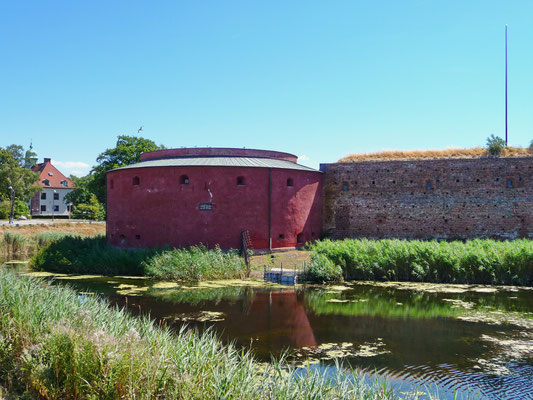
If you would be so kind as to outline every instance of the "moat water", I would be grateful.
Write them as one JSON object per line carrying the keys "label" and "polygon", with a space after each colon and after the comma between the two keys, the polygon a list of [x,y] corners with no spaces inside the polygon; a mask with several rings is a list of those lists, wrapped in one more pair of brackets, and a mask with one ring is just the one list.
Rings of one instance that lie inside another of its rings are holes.
{"label": "moat water", "polygon": [[225,341],[251,349],[259,360],[267,362],[273,357],[286,352],[288,361],[300,368],[317,368],[333,374],[336,370],[336,359],[371,378],[379,377],[388,380],[401,393],[420,391],[439,394],[448,399],[459,393],[458,398],[533,399],[533,288],[497,287],[400,283],[352,283],[336,286],[305,286],[287,287],[266,284],[260,281],[228,281],[205,283],[195,286],[179,286],[175,283],[150,281],[142,278],[85,276],[54,276],[54,282],[67,284],[78,290],[81,296],[103,295],[112,303],[126,307],[132,314],[145,314],[176,329],[185,326],[201,330],[212,329]]}

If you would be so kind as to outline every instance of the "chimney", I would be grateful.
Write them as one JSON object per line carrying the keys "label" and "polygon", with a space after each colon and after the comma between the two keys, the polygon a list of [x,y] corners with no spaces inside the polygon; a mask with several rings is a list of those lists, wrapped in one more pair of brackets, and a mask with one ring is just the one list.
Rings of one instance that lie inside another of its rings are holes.
{"label": "chimney", "polygon": [[44,163],[46,164],[47,163],[51,163],[51,158],[44,158]]}

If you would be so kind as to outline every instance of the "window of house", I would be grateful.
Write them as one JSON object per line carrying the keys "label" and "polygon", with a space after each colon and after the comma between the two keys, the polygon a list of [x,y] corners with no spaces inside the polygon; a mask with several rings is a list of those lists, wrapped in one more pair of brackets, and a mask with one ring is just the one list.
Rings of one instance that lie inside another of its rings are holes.
{"label": "window of house", "polygon": [[348,191],[349,189],[349,185],[347,183],[343,183],[342,188],[343,191]]}
{"label": "window of house", "polygon": [[66,180],[62,180],[61,183],[62,186],[67,187],[68,187],[68,182]]}
{"label": "window of house", "polygon": [[285,235],[283,234],[279,234],[278,238],[280,239],[284,239],[285,237]]}
{"label": "window of house", "polygon": [[304,243],[304,238],[303,233],[299,233],[298,235],[297,233],[297,243]]}
{"label": "window of house", "polygon": [[507,182],[507,188],[513,188],[513,181],[510,179],[508,179]]}
{"label": "window of house", "polygon": [[59,206],[57,205],[53,205],[53,211],[58,212],[59,210]]}
{"label": "window of house", "polygon": [[142,237],[138,234],[136,235],[135,236],[136,240],[140,240],[141,238]]}
{"label": "window of house", "polygon": [[183,184],[189,184],[189,177],[186,175],[182,175],[180,178],[180,183]]}
{"label": "window of house", "polygon": [[140,178],[138,176],[134,176],[136,177],[133,177],[132,181],[132,185],[140,185]]}
{"label": "window of house", "polygon": [[245,185],[245,181],[244,177],[240,176],[238,178],[237,176],[236,184],[240,186]]}
{"label": "window of house", "polygon": [[59,200],[59,193],[54,193],[53,199],[55,200]]}
{"label": "window of house", "polygon": [[45,186],[50,186],[50,183],[48,179],[43,179],[43,181],[42,181]]}
{"label": "window of house", "polygon": [[41,212],[46,212],[46,205],[41,205],[41,206],[40,209],[41,207]]}
{"label": "window of house", "polygon": [[294,186],[294,182],[292,178],[288,178],[287,181],[287,186],[290,187]]}
{"label": "window of house", "polygon": [[42,192],[41,195],[41,200],[46,200],[46,192]]}
{"label": "window of house", "polygon": [[54,175],[53,172],[48,172],[49,177],[50,176],[53,176]]}
{"label": "window of house", "polygon": [[433,189],[432,182],[430,181],[426,181],[426,190],[431,190]]}
{"label": "window of house", "polygon": [[212,203],[200,203],[199,208],[201,210],[212,210],[212,206],[213,207]]}

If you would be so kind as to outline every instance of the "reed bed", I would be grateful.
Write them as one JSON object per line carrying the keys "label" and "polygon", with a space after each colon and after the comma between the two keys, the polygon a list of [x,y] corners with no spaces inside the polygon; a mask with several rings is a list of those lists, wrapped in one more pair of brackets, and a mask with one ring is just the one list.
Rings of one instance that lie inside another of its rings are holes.
{"label": "reed bed", "polygon": [[422,282],[533,286],[533,241],[526,239],[510,241],[498,241],[487,239],[480,239],[464,242],[455,241],[449,242],[428,241],[348,239],[337,241],[326,239],[309,246],[311,250],[326,257],[336,265],[342,268],[345,279],[360,280],[395,281],[411,281]]}
{"label": "reed bed", "polygon": [[51,242],[40,250],[32,259],[30,264],[32,268],[36,270],[65,273],[84,273],[110,275],[132,275],[147,276],[162,280],[171,280],[194,281],[213,279],[243,278],[249,273],[243,260],[236,251],[224,252],[218,248],[209,250],[202,246],[194,246],[184,249],[140,249],[132,250],[116,248],[109,245],[104,236],[88,237],[67,236]]}
{"label": "reed bed", "polygon": [[13,230],[6,230],[0,238],[0,251],[3,253],[4,257],[11,257],[29,255],[35,254],[39,249],[46,246],[55,241],[71,235],[70,233],[58,232],[52,232],[54,231],[36,233],[36,234],[28,236]]}
{"label": "reed bed", "polygon": [[315,370],[297,371],[282,360],[259,364],[248,351],[236,349],[233,345],[222,345],[210,331],[202,334],[183,329],[176,333],[163,326],[157,326],[148,318],[133,317],[122,310],[110,307],[105,301],[95,296],[80,296],[72,289],[43,282],[34,278],[18,276],[6,270],[0,270],[0,383],[8,392],[23,398],[66,399],[289,399],[393,399],[399,398],[392,388],[381,382],[366,383],[352,371],[340,368],[338,374],[326,376],[326,372]]}
{"label": "reed bed", "polygon": [[[435,150],[385,151],[371,153],[351,154],[342,158],[338,162],[342,163],[368,161],[414,160],[435,159],[464,158],[476,158],[489,157],[489,151],[485,148],[477,147],[465,149],[457,148]],[[502,151],[500,157],[525,157],[533,155],[528,148],[512,147],[505,147]]]}

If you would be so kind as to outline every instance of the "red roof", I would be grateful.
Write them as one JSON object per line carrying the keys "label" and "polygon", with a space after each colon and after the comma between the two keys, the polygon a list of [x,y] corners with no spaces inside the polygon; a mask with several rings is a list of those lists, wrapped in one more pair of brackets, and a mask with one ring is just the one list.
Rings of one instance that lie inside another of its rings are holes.
{"label": "red roof", "polygon": [[[65,176],[55,167],[51,164],[50,159],[45,158],[44,162],[32,167],[32,170],[40,173],[40,177],[38,183],[41,187],[46,188],[55,188],[64,189],[68,188],[71,189],[75,187],[72,181]],[[48,180],[48,184],[44,183]],[[62,183],[66,181],[66,185]]]}

